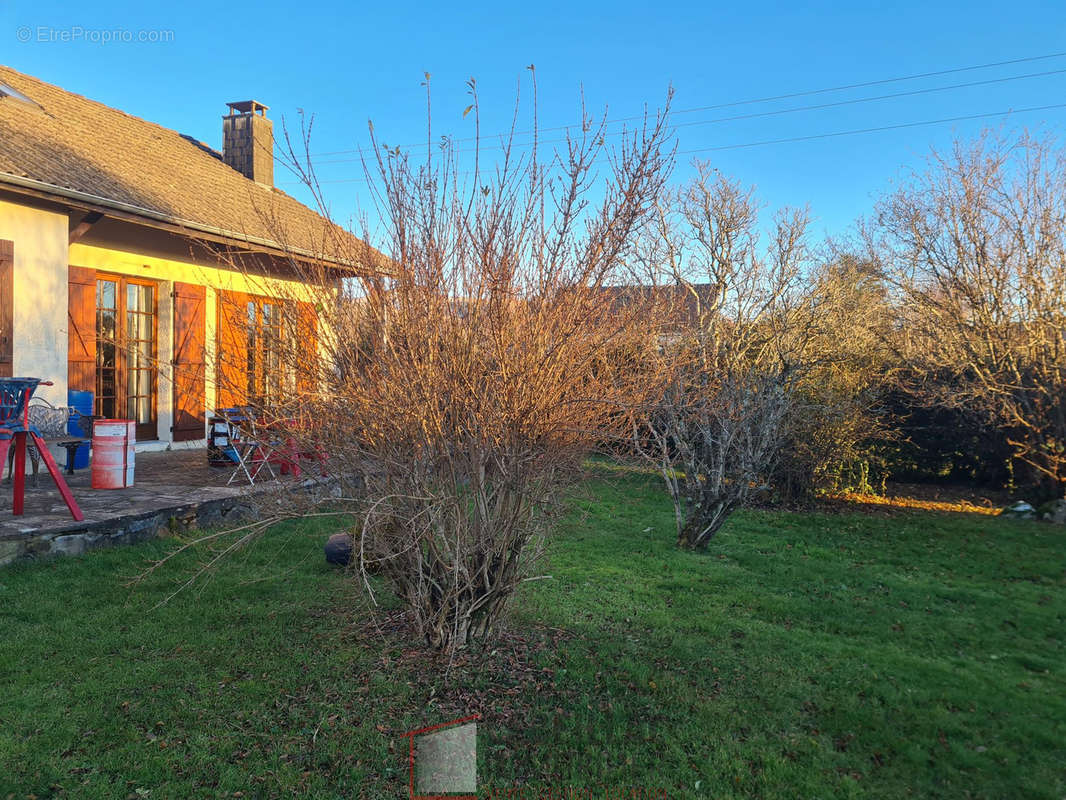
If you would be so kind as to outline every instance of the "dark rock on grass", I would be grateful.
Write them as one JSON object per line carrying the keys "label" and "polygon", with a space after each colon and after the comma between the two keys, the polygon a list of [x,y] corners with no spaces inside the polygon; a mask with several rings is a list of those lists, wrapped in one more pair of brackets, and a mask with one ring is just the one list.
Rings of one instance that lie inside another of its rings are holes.
{"label": "dark rock on grass", "polygon": [[338,533],[329,537],[328,541],[324,547],[325,556],[328,563],[345,566],[350,563],[352,555],[352,540],[350,535],[345,533]]}

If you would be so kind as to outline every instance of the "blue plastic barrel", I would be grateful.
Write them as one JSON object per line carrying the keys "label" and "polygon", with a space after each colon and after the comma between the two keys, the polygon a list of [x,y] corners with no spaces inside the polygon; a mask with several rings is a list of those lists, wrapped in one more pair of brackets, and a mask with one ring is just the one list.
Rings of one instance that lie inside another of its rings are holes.
{"label": "blue plastic barrel", "polygon": [[[68,390],[68,405],[81,414],[87,416],[91,416],[93,412],[94,393],[90,391]],[[73,469],[83,469],[89,466],[90,448],[89,444],[83,444],[77,448],[74,457]],[[75,417],[68,422],[67,433],[73,437],[90,439],[92,434],[86,434]]]}

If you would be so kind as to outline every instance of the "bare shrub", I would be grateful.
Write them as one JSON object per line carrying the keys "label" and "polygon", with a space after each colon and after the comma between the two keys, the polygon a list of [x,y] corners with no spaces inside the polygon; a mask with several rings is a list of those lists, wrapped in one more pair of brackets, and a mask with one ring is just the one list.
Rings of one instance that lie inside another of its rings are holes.
{"label": "bare shrub", "polygon": [[803,277],[809,254],[807,242],[808,216],[804,210],[785,210],[773,217],[768,242],[762,240],[757,205],[751,192],[700,163],[698,178],[661,207],[656,237],[646,242],[640,260],[663,282],[684,288],[676,296],[674,324],[661,336],[658,356],[669,381],[657,402],[634,429],[637,448],[660,469],[673,502],[679,547],[704,549],[731,513],[763,485],[778,460],[786,420],[794,405],[796,381],[806,367],[806,348],[811,335],[810,297]]}
{"label": "bare shrub", "polygon": [[[623,411],[637,402],[648,385],[611,354],[639,352],[648,346],[647,321],[639,307],[617,307],[604,287],[612,281],[635,233],[659,195],[669,166],[663,114],[620,137],[608,139],[604,125],[586,116],[581,131],[550,157],[513,148],[514,131],[495,164],[465,163],[453,142],[433,143],[424,161],[374,141],[374,157],[366,166],[385,234],[377,240],[368,232],[364,238],[377,248],[354,249],[350,259],[364,278],[321,289],[314,306],[324,336],[319,348],[325,369],[320,391],[303,395],[308,439],[329,454],[329,470],[340,488],[329,513],[351,512],[358,521],[352,529],[359,570],[381,574],[406,604],[421,635],[434,648],[451,649],[492,634],[518,585],[533,578],[544,538],[590,444],[600,437],[628,435]],[[298,159],[311,186],[315,186],[311,166]],[[476,87],[471,81],[474,120],[478,114]]]}

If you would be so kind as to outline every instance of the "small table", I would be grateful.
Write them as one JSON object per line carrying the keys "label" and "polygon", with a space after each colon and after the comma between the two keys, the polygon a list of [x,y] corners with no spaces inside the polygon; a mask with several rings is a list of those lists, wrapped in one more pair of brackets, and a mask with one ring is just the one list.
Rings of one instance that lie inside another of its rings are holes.
{"label": "small table", "polygon": [[73,475],[75,471],[74,464],[78,448],[84,445],[90,447],[94,421],[100,417],[81,413],[71,409],[72,414],[77,416],[77,424],[85,438],[65,438],[55,443],[64,449],[68,452],[65,467],[66,474]]}
{"label": "small table", "polygon": [[74,439],[72,440],[64,440],[56,442],[57,446],[64,448],[67,454],[65,473],[69,475],[75,474],[74,463],[75,458],[78,448],[84,445],[91,445],[91,439]]}

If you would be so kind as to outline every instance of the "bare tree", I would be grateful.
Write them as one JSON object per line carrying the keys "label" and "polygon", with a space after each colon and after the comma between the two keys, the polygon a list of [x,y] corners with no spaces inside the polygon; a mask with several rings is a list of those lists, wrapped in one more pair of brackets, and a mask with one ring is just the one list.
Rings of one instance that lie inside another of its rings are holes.
{"label": "bare tree", "polygon": [[981,409],[1000,428],[1018,458],[1048,480],[1061,497],[1066,485],[1066,152],[1051,139],[1024,134],[1012,139],[986,134],[971,144],[957,142],[948,153],[932,153],[927,170],[879,204],[875,225],[867,232],[872,254],[881,259],[898,293],[905,358],[917,376],[912,388],[934,402]]}
{"label": "bare tree", "polygon": [[752,191],[698,163],[698,178],[660,207],[657,232],[641,253],[641,260],[664,284],[676,286],[673,325],[661,335],[658,356],[671,379],[657,402],[634,429],[638,448],[658,466],[673,500],[679,547],[703,549],[728,517],[763,484],[778,458],[785,421],[793,405],[795,382],[803,367],[804,351],[811,332],[810,299],[804,285],[804,269],[808,256],[806,211],[785,209],[774,217],[766,243],[760,230],[758,210]]}

